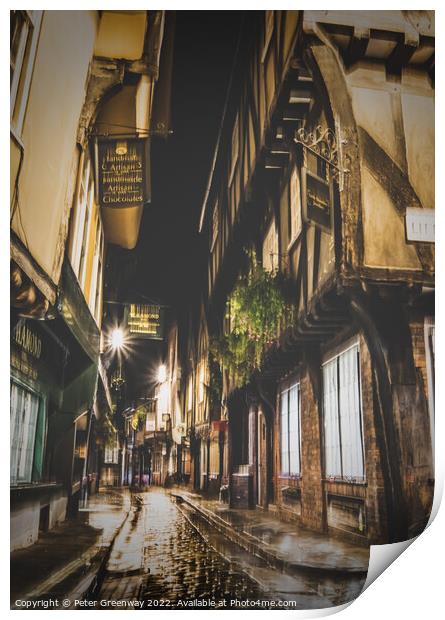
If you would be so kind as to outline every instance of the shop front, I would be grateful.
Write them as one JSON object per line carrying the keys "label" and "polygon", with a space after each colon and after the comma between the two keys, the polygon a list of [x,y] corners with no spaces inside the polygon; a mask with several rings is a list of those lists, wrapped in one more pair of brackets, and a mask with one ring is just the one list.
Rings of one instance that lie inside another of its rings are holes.
{"label": "shop front", "polygon": [[65,518],[67,499],[63,485],[50,474],[50,459],[48,443],[48,427],[54,417],[59,414],[62,398],[63,383],[68,351],[64,344],[47,324],[18,317],[13,323],[11,335],[10,402],[11,407],[10,430],[10,482],[11,504],[11,550],[28,546],[37,540],[40,531],[46,531]]}

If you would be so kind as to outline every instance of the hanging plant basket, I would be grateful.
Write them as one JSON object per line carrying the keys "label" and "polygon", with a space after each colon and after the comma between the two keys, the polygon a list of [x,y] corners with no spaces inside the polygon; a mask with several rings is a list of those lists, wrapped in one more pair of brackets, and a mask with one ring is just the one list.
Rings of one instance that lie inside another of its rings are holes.
{"label": "hanging plant basket", "polygon": [[248,383],[252,374],[261,367],[265,351],[278,339],[281,330],[289,322],[291,315],[290,306],[286,303],[283,291],[284,280],[282,275],[265,271],[252,254],[250,268],[248,274],[239,280],[227,301],[226,314],[230,327],[228,333],[211,341],[211,352],[220,365],[227,369],[236,387],[240,387]]}

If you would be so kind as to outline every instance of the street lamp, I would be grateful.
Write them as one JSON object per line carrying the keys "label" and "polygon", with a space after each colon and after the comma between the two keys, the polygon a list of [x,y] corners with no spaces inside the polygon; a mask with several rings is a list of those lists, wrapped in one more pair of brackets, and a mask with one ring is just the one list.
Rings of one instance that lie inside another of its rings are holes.
{"label": "street lamp", "polygon": [[166,380],[167,374],[166,370],[166,366],[163,364],[159,366],[158,371],[158,382],[160,383],[164,383]]}
{"label": "street lamp", "polygon": [[124,334],[122,329],[120,328],[114,328],[111,334],[111,347],[115,350],[120,350],[122,347],[124,343]]}

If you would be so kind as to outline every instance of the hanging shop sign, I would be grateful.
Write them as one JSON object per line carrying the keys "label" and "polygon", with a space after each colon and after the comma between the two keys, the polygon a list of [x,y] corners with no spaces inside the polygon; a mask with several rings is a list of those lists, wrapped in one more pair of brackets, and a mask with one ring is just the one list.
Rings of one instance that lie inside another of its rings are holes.
{"label": "hanging shop sign", "polygon": [[338,183],[342,172],[339,166],[339,157],[335,133],[329,129],[318,126],[313,131],[309,131],[304,128],[298,130],[294,139],[297,145],[302,151],[301,186],[302,209],[305,220],[328,230],[332,230],[334,197],[333,190],[333,180],[336,179]]}
{"label": "hanging shop sign", "polygon": [[323,228],[330,229],[332,216],[332,184],[328,181],[314,174],[307,169],[303,168],[302,173],[302,200],[303,212],[306,219]]}
{"label": "hanging shop sign", "polygon": [[119,208],[141,206],[149,200],[149,191],[148,138],[129,138],[100,139],[97,143],[97,158],[99,189],[99,201],[102,207]]}
{"label": "hanging shop sign", "polygon": [[129,304],[126,306],[127,328],[129,332],[135,337],[147,339],[162,340],[164,329],[164,310],[161,306],[153,304]]}

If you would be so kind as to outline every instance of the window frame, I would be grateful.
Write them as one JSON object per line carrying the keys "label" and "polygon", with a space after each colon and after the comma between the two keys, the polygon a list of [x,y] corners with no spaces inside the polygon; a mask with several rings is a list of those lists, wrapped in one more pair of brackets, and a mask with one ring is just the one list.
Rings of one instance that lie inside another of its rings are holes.
{"label": "window frame", "polygon": [[[95,203],[95,183],[93,163],[88,148],[84,148],[80,153],[79,158],[75,198],[72,215],[72,229],[70,233],[69,256],[70,262],[79,284],[84,294],[84,288],[87,271],[89,244],[92,223],[94,218],[93,207]],[[91,296],[89,294],[86,300],[92,313],[95,314],[96,308],[92,310],[90,303]],[[99,206],[95,206],[97,211],[100,224],[101,222]]]}
{"label": "window frame", "polygon": [[301,197],[301,181],[299,169],[296,165],[293,165],[289,176],[289,185],[288,202],[289,214],[289,235],[288,252],[292,249],[302,234],[303,226],[302,206]]}
{"label": "window frame", "polygon": [[[278,229],[275,217],[272,217],[267,228],[263,239],[262,250],[262,265],[264,270],[270,273],[275,273],[279,271],[280,265],[280,261]],[[269,245],[271,251],[268,253],[265,252],[268,250],[267,245]],[[265,260],[266,256],[268,260]]]}
{"label": "window frame", "polygon": [[[18,137],[22,134],[25,116],[30,93],[30,89],[35,62],[38,43],[41,27],[43,14],[43,10],[19,10],[18,12],[23,19],[23,25],[19,37],[19,43],[15,60],[12,78],[10,81],[10,122],[11,128]],[[10,57],[10,68],[12,62]]]}
{"label": "window frame", "polygon": [[[361,355],[359,337],[354,337],[326,355],[324,357],[321,368],[323,385],[323,406],[322,410],[323,414],[323,442],[323,475],[326,480],[340,481],[348,483],[362,484],[366,484],[366,461],[364,435],[364,427],[362,393],[361,362]],[[358,415],[358,425],[359,431],[362,471],[363,475],[349,475],[344,473],[345,467],[345,456],[344,451],[345,447],[342,437],[342,432],[341,395],[342,387],[340,383],[340,358],[352,349],[356,349],[357,379],[356,385],[358,393],[357,403],[359,408]],[[326,439],[327,435],[326,386],[325,367],[336,361],[336,371],[335,375],[336,385],[335,397],[336,407],[333,431],[337,433],[338,441],[338,455],[340,474],[327,473],[327,459],[326,455],[327,445]]]}
{"label": "window frame", "polygon": [[104,232],[102,220],[99,207],[96,210],[96,235],[94,249],[92,268],[91,283],[89,295],[89,308],[97,324],[100,325],[100,320],[99,313],[101,302],[103,278],[103,274]]}
{"label": "window frame", "polygon": [[[301,411],[301,382],[295,379],[281,384],[279,395],[279,410],[280,448],[279,452],[280,462],[280,478],[291,479],[300,479],[302,476],[302,454]],[[291,472],[291,434],[290,430],[291,428],[290,419],[291,415],[290,402],[290,392],[297,387],[297,420],[298,438],[297,442],[298,448],[298,472]],[[283,456],[284,452],[283,447],[283,397],[286,393],[287,405],[287,452],[288,472],[284,471]]]}
{"label": "window frame", "polygon": [[[24,383],[13,376],[10,381],[11,397],[10,416],[12,413],[12,386],[13,386],[25,393],[29,394],[36,399],[35,423],[34,424],[34,434],[31,440],[32,445],[31,454],[28,465],[29,469],[29,475],[21,478],[17,476],[12,476],[11,468],[13,464],[13,455],[12,451],[16,425],[10,430],[10,486],[17,486],[29,484],[38,481],[35,479],[36,459],[36,448],[37,436],[39,432],[39,426],[42,421],[45,425],[45,398],[35,389]],[[46,439],[45,434],[43,436],[43,454]],[[19,460],[17,460],[17,471],[19,468]],[[25,466],[26,464],[26,449],[25,451]],[[27,429],[29,432],[29,423]],[[11,418],[10,423],[13,423]],[[22,437],[23,440],[23,432]]]}
{"label": "window frame", "polygon": [[103,460],[105,465],[119,465],[119,453],[120,449],[118,435],[116,432],[115,436],[114,441],[112,445],[105,445],[104,454]]}

